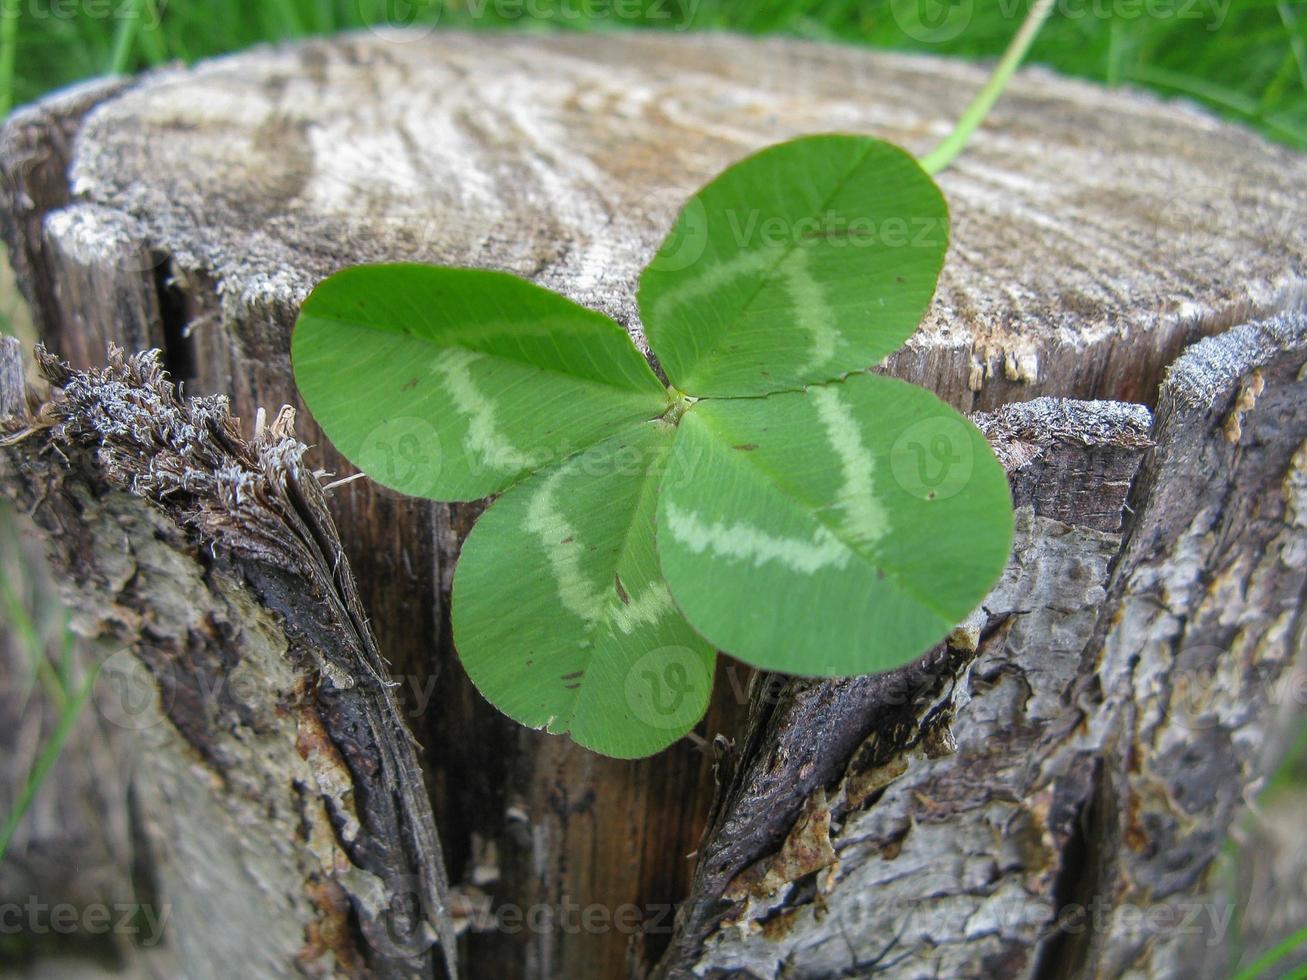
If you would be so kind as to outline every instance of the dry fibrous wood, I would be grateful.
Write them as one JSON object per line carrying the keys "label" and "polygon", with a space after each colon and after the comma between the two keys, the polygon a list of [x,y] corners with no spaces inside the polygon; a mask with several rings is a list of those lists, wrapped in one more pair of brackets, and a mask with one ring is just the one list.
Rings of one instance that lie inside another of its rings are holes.
{"label": "dry fibrous wood", "polygon": [[138,730],[148,746],[127,783],[151,845],[151,864],[188,976],[274,975],[294,966],[310,976],[370,972],[378,976],[430,975],[432,941],[441,941],[452,974],[454,947],[444,865],[411,736],[399,713],[316,480],[303,466],[304,446],[293,439],[289,409],[247,442],[220,396],[180,402],[152,352],[127,358],[114,347],[103,370],[78,373],[46,354],[39,365],[56,394],[34,414],[11,415],[0,424],[0,472],[5,490],[50,534],[51,553],[81,633],[115,640],[147,671],[157,695],[151,702],[120,705],[107,719]]}
{"label": "dry fibrous wood", "polygon": [[[951,209],[952,242],[938,293],[921,331],[883,367],[977,415],[1012,475],[1020,547],[983,612],[941,648],[894,675],[821,683],[765,677],[724,661],[714,704],[696,737],[651,760],[617,763],[511,724],[483,702],[461,674],[448,634],[448,591],[455,555],[479,508],[403,500],[364,480],[338,488],[326,500],[422,756],[459,903],[544,913],[544,927],[510,930],[477,913],[459,944],[469,975],[547,977],[638,975],[1073,975],[1078,971],[1166,976],[1204,943],[1178,928],[1152,935],[1126,924],[1080,929],[1072,912],[1095,901],[1138,911],[1206,901],[1211,858],[1241,800],[1265,770],[1295,699],[1282,693],[1300,660],[1297,449],[1304,439],[1300,305],[1307,260],[1307,160],[1198,112],[1136,93],[1110,92],[1033,69],[1021,73],[965,154],[940,179]],[[239,417],[298,402],[289,368],[289,330],[307,290],[335,268],[363,261],[410,260],[508,269],[613,315],[642,343],[634,283],[685,196],[735,158],[791,135],[832,130],[874,133],[922,153],[942,137],[987,73],[981,66],[790,41],[704,36],[527,37],[441,33],[318,40],[76,90],[14,115],[0,136],[0,222],[43,338],[79,368],[102,363],[106,343],[163,349],[165,366],[192,392],[228,394]],[[352,474],[300,412],[309,466]],[[604,910],[609,926],[565,928],[567,908]],[[624,906],[638,909],[635,929],[610,925]]]}

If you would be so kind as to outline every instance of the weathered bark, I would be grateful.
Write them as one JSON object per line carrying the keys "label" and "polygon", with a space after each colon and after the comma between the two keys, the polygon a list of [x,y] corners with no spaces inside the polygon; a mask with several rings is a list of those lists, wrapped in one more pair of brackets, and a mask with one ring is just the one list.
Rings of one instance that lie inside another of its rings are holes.
{"label": "weathered bark", "polygon": [[[1288,713],[1305,705],[1301,595],[1307,583],[1307,387],[1307,315],[1300,311],[1200,342],[1177,362],[1164,385],[1155,424],[1141,406],[1038,401],[1010,406],[979,421],[1012,470],[1019,528],[1013,561],[969,632],[911,669],[854,681],[787,683],[774,705],[758,713],[715,820],[673,948],[662,964],[665,975],[831,976],[879,967],[899,976],[1221,975],[1210,949],[1220,897],[1208,893],[1207,875],[1241,799],[1273,757]],[[828,812],[835,828],[807,850],[820,856],[753,890],[741,877],[760,839],[783,840],[806,805]],[[1095,897],[1118,915],[1151,919],[1094,924]]]}
{"label": "weathered bark", "polygon": [[[80,632],[122,642],[137,660],[108,661],[111,673],[138,661],[151,675],[157,698],[108,706],[109,719],[148,737],[148,751],[130,778],[130,793],[152,846],[152,869],[166,900],[188,976],[275,975],[294,965],[313,976],[372,971],[378,976],[430,975],[432,928],[452,956],[454,945],[444,865],[419,767],[315,478],[302,467],[303,446],[289,437],[294,414],[288,410],[247,443],[219,397],[179,402],[152,354],[126,359],[115,349],[106,370],[76,374],[48,356],[40,364],[57,395],[34,415],[10,415],[0,433],[0,472],[5,488],[45,529]],[[16,361],[15,342],[3,347],[11,367]],[[6,369],[6,383],[23,372]]]}
{"label": "weathered bark", "polygon": [[[552,910],[552,927],[508,933],[474,913],[461,946],[471,976],[580,976],[659,973],[826,975],[835,973],[1060,975],[1081,969],[1167,975],[1182,953],[1183,932],[1156,937],[1052,927],[1055,913],[1100,893],[1118,908],[1199,899],[1209,863],[1242,794],[1255,784],[1283,722],[1267,713],[1300,648],[1299,446],[1307,436],[1300,382],[1307,161],[1229,126],[1140,95],[1111,93],[1034,70],[1022,74],[966,155],[940,179],[952,209],[952,244],[937,298],[919,334],[885,366],[979,417],[1010,466],[1020,541],[1004,581],[953,643],[895,675],[818,683],[759,677],[727,662],[700,736],[645,762],[615,762],[511,724],[484,703],[463,677],[448,638],[448,587],[456,552],[478,510],[400,499],[363,480],[338,489],[327,502],[419,741],[460,900]],[[360,261],[405,259],[506,268],[615,316],[642,343],[633,286],[682,198],[734,158],[788,135],[834,129],[877,133],[918,152],[931,148],[985,75],[979,67],[826,46],[714,36],[523,37],[437,34],[422,41],[366,36],[277,48],[65,95],[13,117],[0,138],[4,231],[38,325],[51,347],[80,367],[102,362],[106,342],[157,348],[190,391],[227,393],[238,416],[297,400],[288,365],[289,326],[308,289],[332,269]],[[1246,685],[1206,706],[1200,727],[1167,699],[1181,677]],[[603,904],[610,924],[597,933],[564,918],[570,905]],[[610,925],[626,903],[646,909],[643,931]],[[353,471],[325,445],[306,458],[343,476]],[[658,907],[683,901],[672,936]],[[301,414],[301,437],[323,441]]]}

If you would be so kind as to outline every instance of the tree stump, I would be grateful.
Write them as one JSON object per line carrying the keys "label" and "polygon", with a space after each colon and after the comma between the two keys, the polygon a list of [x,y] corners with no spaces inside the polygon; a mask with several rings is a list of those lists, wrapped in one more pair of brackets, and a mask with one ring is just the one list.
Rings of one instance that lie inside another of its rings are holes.
{"label": "tree stump", "polygon": [[[647,34],[539,36],[380,33],[303,43],[76,89],[15,114],[0,137],[3,233],[44,342],[72,366],[44,365],[62,397],[41,415],[10,421],[4,485],[45,526],[83,629],[125,639],[159,687],[159,766],[132,777],[151,802],[156,869],[177,946],[192,972],[420,975],[451,969],[455,931],[462,973],[472,977],[1082,976],[1213,974],[1223,926],[1209,871],[1231,822],[1269,767],[1304,693],[1302,599],[1307,582],[1307,159],[1185,107],[1025,70],[942,184],[952,212],[952,247],[924,327],[883,369],[927,387],[977,419],[1010,471],[1018,541],[1006,575],[975,617],[917,663],[890,674],[824,681],[764,676],[723,660],[710,713],[694,737],[647,761],[611,761],[510,722],[481,700],[462,673],[449,638],[448,593],[455,556],[480,507],[406,500],[362,479],[321,494],[312,470],[351,475],[306,414],[286,415],[252,433],[259,409],[299,408],[288,358],[291,323],[312,285],[337,268],[365,261],[411,260],[513,271],[617,318],[643,348],[634,284],[684,198],[734,159],[785,137],[832,130],[876,134],[923,154],[943,135],[987,74],[980,66],[791,41]],[[148,360],[105,356],[108,344],[162,350],[162,367],[192,395],[227,395],[241,428],[214,402],[179,403]],[[263,699],[201,696],[242,667],[258,676]],[[453,886],[447,892],[420,761]],[[177,423],[151,431],[150,412]]]}

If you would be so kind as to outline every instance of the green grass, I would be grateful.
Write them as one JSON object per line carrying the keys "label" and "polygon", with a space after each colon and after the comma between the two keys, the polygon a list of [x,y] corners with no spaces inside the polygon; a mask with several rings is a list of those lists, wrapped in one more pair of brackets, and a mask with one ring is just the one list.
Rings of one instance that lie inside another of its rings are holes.
{"label": "green grass", "polygon": [[[190,61],[243,48],[256,42],[335,32],[398,19],[484,29],[581,30],[641,27],[775,33],[972,58],[997,58],[1029,8],[1030,0],[371,0],[0,0],[0,111],[74,81],[100,74],[136,70],[176,59]],[[1293,146],[1307,149],[1307,2],[1283,0],[1058,0],[1051,20],[1037,40],[1029,58],[1065,73],[1116,85],[1136,85],[1192,99]],[[919,9],[927,16],[945,15],[945,29],[936,38],[925,37],[912,13]]]}
{"label": "green grass", "polygon": [[[1227,839],[1220,867],[1227,880],[1229,895],[1234,907],[1233,927],[1234,937],[1229,947],[1230,959],[1229,975],[1235,980],[1307,980],[1307,964],[1302,963],[1302,955],[1307,952],[1307,923],[1257,955],[1245,948],[1246,929],[1243,915],[1245,904],[1253,900],[1267,901],[1267,896],[1244,895],[1239,885],[1240,867],[1244,860],[1254,860],[1252,852],[1258,845],[1254,839],[1244,838],[1237,832]],[[1301,790],[1307,786],[1307,719],[1286,754],[1258,794],[1258,810],[1278,806],[1296,807]],[[1258,818],[1256,811],[1242,816],[1243,833],[1251,832]],[[1298,964],[1286,969],[1287,962]],[[1235,842],[1244,839],[1243,848]]]}
{"label": "green grass", "polygon": [[1307,975],[1307,967],[1298,967],[1291,973],[1283,974],[1277,973],[1271,974],[1266,971],[1278,968],[1296,952],[1307,946],[1307,927],[1304,927],[1255,960],[1252,964],[1235,974],[1234,980],[1260,980],[1272,976],[1281,976],[1287,979],[1299,980]]}
{"label": "green grass", "polygon": [[[15,832],[49,774],[88,703],[99,668],[79,669],[75,652],[76,637],[69,626],[69,615],[49,595],[37,593],[49,587],[30,571],[21,552],[13,547],[18,541],[17,522],[11,507],[0,507],[0,532],[6,543],[0,550],[0,622],[28,660],[28,673],[14,680],[21,701],[29,701],[38,685],[53,714],[53,724],[7,812],[0,814],[0,863],[4,858]],[[53,626],[47,621],[57,615],[60,619]],[[40,623],[33,610],[41,610]]]}

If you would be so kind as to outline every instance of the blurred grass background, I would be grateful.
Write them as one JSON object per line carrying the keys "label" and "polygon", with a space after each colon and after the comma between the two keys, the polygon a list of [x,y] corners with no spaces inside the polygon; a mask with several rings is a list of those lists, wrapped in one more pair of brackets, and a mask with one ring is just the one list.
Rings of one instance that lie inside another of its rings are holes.
{"label": "blurred grass background", "polygon": [[[126,73],[174,61],[191,62],[260,43],[360,28],[422,24],[448,28],[560,31],[629,29],[728,30],[754,34],[778,33],[813,39],[976,59],[997,58],[1029,9],[1030,0],[0,0],[0,114],[73,82],[100,75]],[[1307,150],[1307,0],[1060,0],[1027,60],[1111,86],[1134,86],[1197,102],[1289,146]],[[1266,858],[1305,841],[1301,815],[1307,803],[1307,731],[1232,839],[1222,870],[1237,908],[1268,903],[1281,914],[1240,920],[1234,940],[1227,943],[1230,976],[1307,978],[1307,912],[1293,896],[1302,889],[1278,879],[1284,871]],[[0,330],[34,339],[6,267],[0,270]],[[0,513],[0,569],[24,579],[12,514]],[[16,679],[31,689],[35,674]],[[33,775],[40,763],[32,746]]]}
{"label": "blurred grass background", "polygon": [[[254,43],[389,24],[438,24],[443,27],[553,31],[643,28],[774,33],[971,58],[997,57],[1029,8],[1030,0],[0,0],[0,113],[73,81],[100,74],[128,72],[174,60],[190,61],[247,47]],[[1063,72],[1113,85],[1134,85],[1192,99],[1294,147],[1307,148],[1307,3],[1284,0],[1059,0],[1029,59]]]}

